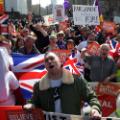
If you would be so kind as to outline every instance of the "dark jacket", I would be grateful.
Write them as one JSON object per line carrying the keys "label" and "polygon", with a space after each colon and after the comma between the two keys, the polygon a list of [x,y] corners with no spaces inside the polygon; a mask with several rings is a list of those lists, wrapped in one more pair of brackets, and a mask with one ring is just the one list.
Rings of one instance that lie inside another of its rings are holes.
{"label": "dark jacket", "polygon": [[30,24],[30,29],[36,34],[37,38],[37,41],[36,39],[35,44],[38,50],[42,53],[43,53],[43,49],[47,46],[49,45],[49,36],[44,37],[44,36],[40,31],[36,30],[36,28],[31,25]]}
{"label": "dark jacket", "polygon": [[[100,111],[100,105],[94,92],[88,85],[86,81],[86,80],[83,79],[76,76],[74,76],[70,73],[66,71],[63,73],[62,84],[59,88],[60,95],[61,101],[61,103],[62,113],[69,114],[81,115],[80,114],[80,105],[82,101],[86,101],[93,107],[99,111]],[[34,89],[32,102],[35,106],[44,110],[47,111],[55,112],[54,105],[53,92],[53,88],[50,87],[50,81],[47,76],[46,74],[41,80],[34,85]]]}

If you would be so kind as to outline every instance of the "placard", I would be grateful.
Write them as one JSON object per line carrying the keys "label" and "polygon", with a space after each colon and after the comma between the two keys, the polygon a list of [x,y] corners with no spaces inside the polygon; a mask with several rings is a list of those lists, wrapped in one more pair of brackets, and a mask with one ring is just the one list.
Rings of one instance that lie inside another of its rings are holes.
{"label": "placard", "polygon": [[7,106],[5,107],[0,107],[0,120],[44,120],[44,116],[43,112],[39,109],[35,109],[31,111],[23,110],[22,106]]}
{"label": "placard", "polygon": [[62,5],[55,5],[54,10],[53,8],[54,18],[54,22],[59,22],[64,21],[65,17],[65,13],[64,6]]}
{"label": "placard", "polygon": [[73,5],[73,14],[74,24],[77,25],[99,25],[100,24],[99,19],[99,17],[98,6],[94,6],[82,5]]}

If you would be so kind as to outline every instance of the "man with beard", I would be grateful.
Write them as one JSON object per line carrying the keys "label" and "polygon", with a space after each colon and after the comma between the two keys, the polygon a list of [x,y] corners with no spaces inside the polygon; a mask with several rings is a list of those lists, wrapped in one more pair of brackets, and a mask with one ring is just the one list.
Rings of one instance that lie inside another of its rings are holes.
{"label": "man with beard", "polygon": [[34,85],[33,96],[32,100],[32,104],[28,104],[24,106],[24,108],[30,110],[28,109],[36,108],[36,107],[46,111],[52,112],[56,112],[68,114],[73,114],[78,115],[82,114],[80,113],[81,105],[80,105],[83,101],[89,103],[91,107],[90,116],[97,119],[101,117],[101,107],[95,93],[94,92],[87,83],[85,79],[81,77],[75,76],[71,73],[63,68],[61,62],[59,58],[56,54],[52,52],[49,52],[45,54],[45,66],[48,72],[47,73],[41,80]]}

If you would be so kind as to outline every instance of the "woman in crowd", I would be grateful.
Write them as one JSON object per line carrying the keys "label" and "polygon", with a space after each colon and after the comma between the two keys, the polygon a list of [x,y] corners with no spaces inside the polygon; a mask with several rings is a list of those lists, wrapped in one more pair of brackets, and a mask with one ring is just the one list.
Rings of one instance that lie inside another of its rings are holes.
{"label": "woman in crowd", "polygon": [[13,52],[19,52],[19,49],[24,46],[24,38],[22,36],[18,36],[17,40],[13,49]]}

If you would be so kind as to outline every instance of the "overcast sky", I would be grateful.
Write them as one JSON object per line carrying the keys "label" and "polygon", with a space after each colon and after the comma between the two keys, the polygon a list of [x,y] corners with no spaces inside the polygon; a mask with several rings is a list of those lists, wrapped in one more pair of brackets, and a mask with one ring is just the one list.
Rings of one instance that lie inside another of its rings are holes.
{"label": "overcast sky", "polygon": [[[38,4],[40,3],[42,7],[45,7],[49,5],[50,3],[51,5],[51,0],[32,0],[32,4],[35,4],[33,5]],[[57,0],[57,4],[62,4],[64,1],[65,0]],[[55,0],[53,0],[53,1],[54,1]]]}

